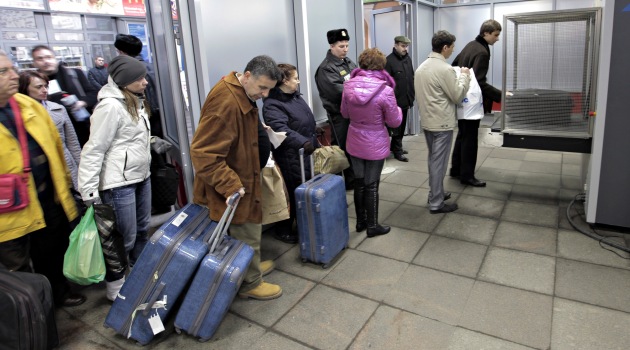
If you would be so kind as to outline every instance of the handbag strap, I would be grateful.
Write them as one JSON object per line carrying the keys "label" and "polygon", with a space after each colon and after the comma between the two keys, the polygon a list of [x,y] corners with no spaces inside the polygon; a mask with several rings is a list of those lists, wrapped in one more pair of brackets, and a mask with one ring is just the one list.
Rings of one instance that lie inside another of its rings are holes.
{"label": "handbag strap", "polygon": [[20,142],[23,160],[23,176],[25,180],[28,180],[28,175],[31,171],[30,162],[30,157],[29,153],[27,140],[26,133],[21,115],[20,109],[13,96],[9,100],[10,106],[14,115],[16,130],[19,142]]}

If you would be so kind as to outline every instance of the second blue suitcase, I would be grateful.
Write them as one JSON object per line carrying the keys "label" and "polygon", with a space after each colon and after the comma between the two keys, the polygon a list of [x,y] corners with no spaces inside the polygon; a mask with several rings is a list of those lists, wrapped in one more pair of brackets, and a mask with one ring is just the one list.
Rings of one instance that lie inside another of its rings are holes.
{"label": "second blue suitcase", "polygon": [[[321,264],[324,268],[328,267],[329,263],[344,249],[348,246],[349,238],[348,212],[344,180],[341,176],[330,174],[319,174],[297,187],[295,191],[296,208],[301,258],[305,261]],[[303,164],[303,150],[300,149],[302,166]],[[303,165],[302,172],[304,177]]]}
{"label": "second blue suitcase", "polygon": [[202,341],[207,341],[213,336],[228,310],[242,282],[254,254],[253,249],[248,245],[229,236],[225,236],[214,252],[208,253],[202,262],[185,297],[175,320],[176,332],[182,330],[191,335],[197,337]]}
{"label": "second blue suitcase", "polygon": [[143,345],[149,343],[157,333],[163,330],[163,322],[172,308],[181,292],[191,279],[201,260],[208,252],[207,243],[217,223],[210,220],[207,208],[193,204],[188,204],[167,221],[151,238],[142,252],[114,302],[105,320],[105,326],[128,338],[133,338]]}

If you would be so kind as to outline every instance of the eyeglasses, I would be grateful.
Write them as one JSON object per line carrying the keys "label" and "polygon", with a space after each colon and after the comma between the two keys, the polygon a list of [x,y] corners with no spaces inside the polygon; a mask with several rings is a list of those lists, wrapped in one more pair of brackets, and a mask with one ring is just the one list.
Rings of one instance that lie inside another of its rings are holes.
{"label": "eyeglasses", "polygon": [[5,75],[11,70],[17,74],[19,74],[19,72],[17,68],[15,67],[11,67],[9,68],[0,68],[0,76],[4,76]]}

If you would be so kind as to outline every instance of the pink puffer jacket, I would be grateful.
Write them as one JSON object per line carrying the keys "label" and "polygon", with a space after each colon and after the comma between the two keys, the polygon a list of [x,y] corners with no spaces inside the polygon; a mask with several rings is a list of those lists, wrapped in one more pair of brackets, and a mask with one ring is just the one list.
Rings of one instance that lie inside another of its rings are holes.
{"label": "pink puffer jacket", "polygon": [[351,74],[351,79],[344,84],[341,108],[341,112],[344,117],[351,119],[347,137],[346,146],[347,152],[355,157],[367,160],[378,160],[387,158],[390,153],[390,141],[387,126],[394,128],[399,126],[402,120],[402,113],[396,102],[394,91],[395,82],[385,70],[378,71],[355,69]]}

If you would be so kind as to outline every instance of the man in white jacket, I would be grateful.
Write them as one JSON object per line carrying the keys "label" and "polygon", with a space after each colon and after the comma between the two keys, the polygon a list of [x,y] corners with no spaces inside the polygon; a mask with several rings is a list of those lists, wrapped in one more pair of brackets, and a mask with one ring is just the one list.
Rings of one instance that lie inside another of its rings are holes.
{"label": "man in white jacket", "polygon": [[415,73],[414,83],[423,129],[429,152],[428,163],[430,189],[429,194],[429,209],[432,214],[453,212],[458,208],[456,203],[445,205],[444,201],[450,198],[450,193],[444,193],[443,180],[446,173],[456,119],[456,104],[460,102],[465,95],[469,87],[470,79],[468,68],[461,68],[461,74],[458,78],[454,69],[445,61],[452,55],[454,48],[455,36],[446,31],[441,30],[434,34],[432,40],[432,51],[427,58],[418,68]]}

